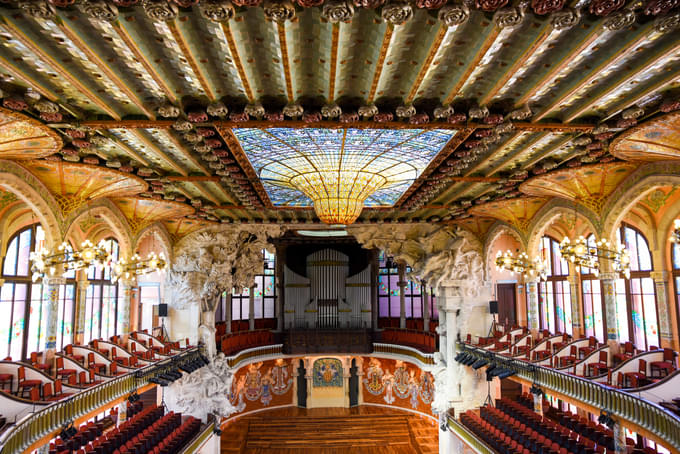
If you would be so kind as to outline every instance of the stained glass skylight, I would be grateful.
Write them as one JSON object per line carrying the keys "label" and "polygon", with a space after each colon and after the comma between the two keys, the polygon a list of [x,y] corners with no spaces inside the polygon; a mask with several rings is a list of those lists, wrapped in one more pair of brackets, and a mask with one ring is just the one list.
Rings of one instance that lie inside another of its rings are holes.
{"label": "stained glass skylight", "polygon": [[270,128],[266,129],[238,128],[233,131],[246,155],[260,178],[273,204],[277,206],[310,206],[322,198],[350,198],[359,200],[367,206],[392,206],[455,134],[455,130],[391,129],[372,129]]}

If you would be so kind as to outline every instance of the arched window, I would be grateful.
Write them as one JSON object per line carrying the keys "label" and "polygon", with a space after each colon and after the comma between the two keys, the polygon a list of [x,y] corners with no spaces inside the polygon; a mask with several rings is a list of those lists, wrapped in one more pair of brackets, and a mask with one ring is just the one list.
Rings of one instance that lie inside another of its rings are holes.
{"label": "arched window", "polygon": [[[16,360],[26,359],[31,352],[43,350],[46,342],[47,312],[47,296],[43,285],[39,282],[33,283],[31,279],[29,257],[31,252],[43,247],[45,239],[42,227],[37,223],[19,231],[10,238],[2,268],[2,276],[4,283],[0,292],[0,341],[0,354],[2,358],[9,356]],[[57,336],[57,349],[61,349],[63,344],[72,342],[75,298],[75,283],[73,273],[66,275],[67,283],[59,288]]]}
{"label": "arched window", "polygon": [[539,282],[539,307],[541,323],[541,329],[548,329],[551,333],[559,332],[573,334],[572,322],[570,284],[567,278],[569,272],[567,261],[561,257],[558,241],[548,236],[544,236],[541,240],[540,247],[540,255],[547,264],[547,280]]}
{"label": "arched window", "polygon": [[[603,305],[601,283],[596,275],[594,270],[590,268],[581,267],[581,282],[583,302],[584,324],[586,336],[593,336],[597,338],[599,342],[605,342],[606,336],[606,323],[603,314]],[[592,234],[587,237],[587,246],[596,247],[596,237]]]}
{"label": "arched window", "polygon": [[[254,300],[253,311],[254,319],[273,319],[275,315],[276,287],[275,282],[275,270],[276,256],[263,249],[263,272],[255,276]],[[236,289],[232,290],[232,320],[249,320],[250,288],[244,288],[237,294]],[[221,301],[225,301],[224,297]]]}
{"label": "arched window", "polygon": [[632,341],[639,350],[645,350],[652,346],[659,346],[659,340],[655,288],[650,273],[653,268],[651,255],[647,241],[639,231],[630,225],[622,224],[617,231],[617,241],[623,242],[630,256],[631,266],[631,279],[616,279],[617,326],[620,342]]}
{"label": "arched window", "polygon": [[[120,293],[118,283],[111,283],[110,268],[92,265],[88,268],[87,275],[89,283],[86,296],[85,342],[95,339],[102,338],[107,339],[120,331],[118,316],[119,297]],[[113,261],[119,260],[119,246],[117,241],[111,237],[105,240],[106,248],[110,251]]]}

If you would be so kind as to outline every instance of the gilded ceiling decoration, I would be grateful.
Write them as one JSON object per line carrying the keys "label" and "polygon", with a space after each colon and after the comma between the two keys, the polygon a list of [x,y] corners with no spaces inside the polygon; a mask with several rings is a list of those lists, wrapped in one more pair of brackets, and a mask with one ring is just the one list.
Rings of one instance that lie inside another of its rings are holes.
{"label": "gilded ceiling decoration", "polygon": [[619,136],[612,142],[611,153],[618,158],[625,160],[639,161],[680,160],[680,113],[676,112],[661,116],[632,128]]}
{"label": "gilded ceiling decoration", "polygon": [[181,238],[195,231],[215,224],[216,223],[198,219],[179,218],[181,219],[166,219],[162,221],[171,236],[175,240]]}
{"label": "gilded ceiling decoration", "polygon": [[535,214],[547,203],[548,199],[540,197],[520,197],[522,198],[509,199],[491,202],[475,206],[468,210],[470,214],[478,216],[495,218],[503,221],[515,227],[522,232],[527,232],[530,223]]}
{"label": "gilded ceiling decoration", "polygon": [[73,211],[88,201],[104,197],[122,197],[136,195],[146,190],[147,184],[139,177],[103,167],[91,165],[62,162],[55,162],[43,160],[33,160],[22,163],[26,168],[44,183],[56,198],[62,210],[65,215]]}
{"label": "gilded ceiling decoration", "polygon": [[573,169],[566,169],[531,178],[520,186],[520,192],[533,196],[558,197],[577,202],[589,208],[596,214],[600,214],[607,199],[625,178],[635,170],[637,166],[633,163],[621,162],[613,162],[606,164],[595,164]]}
{"label": "gilded ceiling decoration", "polygon": [[22,160],[42,158],[57,152],[62,146],[62,141],[57,133],[50,128],[31,118],[8,109],[0,108],[0,158],[7,159],[18,159]]}
{"label": "gilded ceiling decoration", "polygon": [[115,169],[144,180],[149,187],[140,195],[149,199],[174,201],[195,209],[191,222],[320,222],[308,200],[313,194],[292,183],[286,188],[261,177],[238,136],[240,130],[291,130],[290,137],[310,131],[401,131],[420,130],[427,134],[449,135],[451,139],[405,161],[418,163],[417,177],[400,186],[372,185],[356,222],[452,221],[465,218],[469,207],[519,197],[519,185],[529,178],[598,163],[612,163],[624,153],[612,143],[616,136],[667,113],[680,110],[680,38],[680,5],[676,2],[645,0],[637,5],[601,0],[571,3],[543,0],[515,4],[502,0],[417,0],[411,3],[394,0],[171,0],[38,0],[29,2],[9,0],[0,3],[0,96],[2,107],[48,125],[65,144],[41,155],[51,162],[84,163],[106,170]]}
{"label": "gilded ceiling decoration", "polygon": [[156,200],[147,198],[135,197],[126,197],[124,198],[116,198],[112,200],[121,210],[128,220],[132,230],[135,234],[156,221],[168,219],[179,219],[193,214],[195,209],[185,204],[172,201]]}
{"label": "gilded ceiling decoration", "polygon": [[467,218],[453,221],[454,224],[459,225],[464,228],[473,233],[482,243],[492,225],[497,221],[493,219],[481,217],[469,217]]}

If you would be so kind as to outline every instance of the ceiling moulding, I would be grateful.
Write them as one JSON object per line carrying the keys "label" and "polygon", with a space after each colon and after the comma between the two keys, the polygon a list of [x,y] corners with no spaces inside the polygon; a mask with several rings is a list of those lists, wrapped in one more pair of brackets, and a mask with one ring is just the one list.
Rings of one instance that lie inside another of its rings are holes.
{"label": "ceiling moulding", "polygon": [[148,186],[144,180],[136,176],[107,168],[94,165],[69,163],[60,161],[31,160],[21,164],[43,182],[55,196],[64,216],[76,210],[87,202],[100,198],[123,197],[136,195],[146,190]]}
{"label": "ceiling moulding", "polygon": [[639,166],[635,163],[625,162],[611,162],[613,163],[598,164],[560,170],[532,178],[521,184],[519,188],[522,193],[533,196],[552,197],[557,197],[582,204],[599,216],[608,198],[620,184],[624,180]]}
{"label": "ceiling moulding", "polygon": [[649,161],[680,160],[680,112],[675,112],[653,119],[628,130],[616,138],[610,146],[610,152],[619,159],[630,161]]}
{"label": "ceiling moulding", "polygon": [[58,152],[63,147],[63,142],[56,132],[41,123],[22,114],[0,107],[0,159],[7,159],[25,160],[42,158]]}
{"label": "ceiling moulding", "polygon": [[157,221],[168,219],[180,219],[193,214],[196,211],[191,207],[183,203],[138,197],[128,197],[126,198],[116,198],[112,200],[121,210],[128,220],[133,234],[135,235],[148,226]]}
{"label": "ceiling moulding", "polygon": [[530,223],[536,213],[548,202],[549,198],[539,197],[520,197],[522,198],[508,199],[491,202],[471,207],[468,211],[471,215],[486,217],[491,217],[505,222],[513,226],[523,233],[527,232]]}

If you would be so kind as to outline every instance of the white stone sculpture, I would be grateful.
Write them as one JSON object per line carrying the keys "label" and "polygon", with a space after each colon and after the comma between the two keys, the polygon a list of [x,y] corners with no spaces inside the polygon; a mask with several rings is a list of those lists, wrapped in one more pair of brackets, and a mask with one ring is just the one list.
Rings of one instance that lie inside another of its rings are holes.
{"label": "white stone sculpture", "polygon": [[234,288],[246,288],[252,286],[256,274],[262,269],[262,249],[272,248],[268,240],[281,234],[281,226],[259,226],[217,227],[192,234],[181,240],[175,248],[175,260],[166,276],[166,302],[175,309],[184,309],[193,305],[200,305],[201,319],[199,330],[199,338],[206,346],[206,352],[211,359],[216,354],[214,316],[221,294]]}
{"label": "white stone sculpture", "polygon": [[164,396],[169,409],[194,416],[206,422],[209,414],[213,414],[219,419],[226,417],[240,410],[229,401],[233,377],[233,373],[226,360],[224,354],[220,353],[215,356],[210,364],[184,376],[167,387]]}

